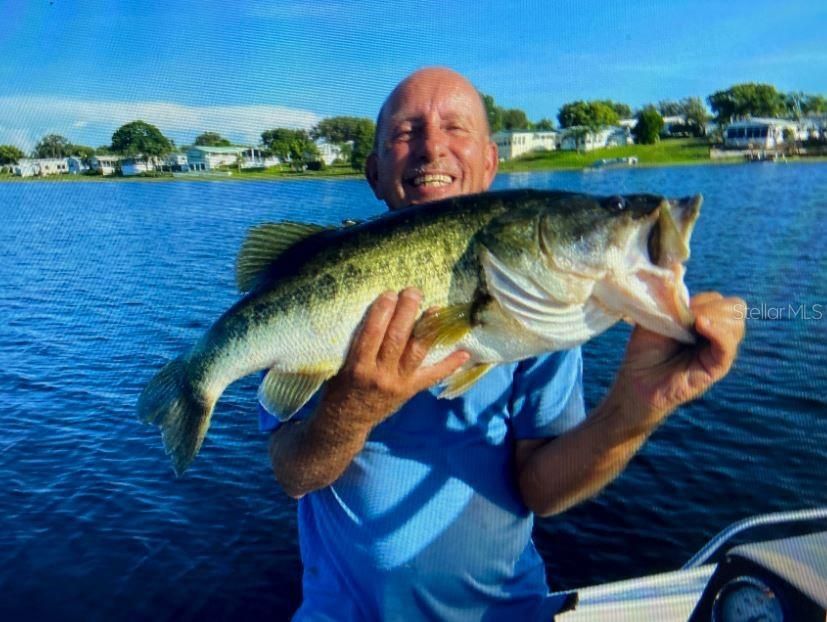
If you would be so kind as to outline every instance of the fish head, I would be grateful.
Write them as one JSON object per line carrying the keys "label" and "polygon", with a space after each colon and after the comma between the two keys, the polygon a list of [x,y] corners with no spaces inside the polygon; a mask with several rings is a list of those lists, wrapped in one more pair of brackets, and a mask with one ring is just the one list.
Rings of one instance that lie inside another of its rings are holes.
{"label": "fish head", "polygon": [[549,212],[541,222],[540,241],[547,263],[555,270],[594,282],[590,298],[607,313],[682,342],[693,343],[694,317],[689,308],[689,293],[684,283],[685,263],[690,257],[690,240],[702,201],[702,196],[671,199],[649,194],[633,194],[623,196],[599,197],[577,195],[567,215]]}

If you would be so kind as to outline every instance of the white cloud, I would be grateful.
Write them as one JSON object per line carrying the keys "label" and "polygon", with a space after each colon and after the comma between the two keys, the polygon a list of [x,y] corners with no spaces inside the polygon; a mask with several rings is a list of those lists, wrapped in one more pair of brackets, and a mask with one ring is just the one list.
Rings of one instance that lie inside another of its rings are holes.
{"label": "white cloud", "polygon": [[203,131],[215,131],[236,142],[247,144],[257,143],[263,130],[279,127],[309,129],[322,118],[310,111],[279,106],[259,105],[229,106],[192,106],[160,101],[90,101],[37,96],[16,96],[12,97],[0,97],[0,144],[14,144],[25,150],[30,150],[42,135],[53,132],[63,134],[73,142],[86,142],[93,145],[108,143],[113,132],[124,123],[140,119],[157,126],[164,133],[180,143],[190,141]]}

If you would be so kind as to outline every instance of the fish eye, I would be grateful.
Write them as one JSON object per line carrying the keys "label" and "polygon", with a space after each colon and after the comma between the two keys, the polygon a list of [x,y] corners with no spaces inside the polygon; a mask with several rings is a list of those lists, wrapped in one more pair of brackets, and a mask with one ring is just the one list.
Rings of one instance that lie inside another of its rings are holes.
{"label": "fish eye", "polygon": [[623,211],[627,209],[628,205],[628,201],[623,196],[615,195],[608,198],[604,201],[604,206],[608,208],[610,211],[617,212]]}

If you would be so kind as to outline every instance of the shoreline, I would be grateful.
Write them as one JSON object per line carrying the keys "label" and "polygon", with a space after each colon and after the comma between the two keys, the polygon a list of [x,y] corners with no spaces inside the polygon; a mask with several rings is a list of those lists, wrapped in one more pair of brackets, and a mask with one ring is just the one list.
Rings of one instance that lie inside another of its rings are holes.
{"label": "shoreline", "polygon": [[[363,174],[356,171],[351,172],[330,174],[318,173],[274,173],[253,173],[230,175],[152,176],[99,176],[63,174],[59,175],[21,177],[8,174],[0,174],[0,183],[37,183],[44,182],[67,183],[135,183],[206,182],[231,182],[264,181],[268,182],[311,181],[364,180]],[[511,161],[522,165],[512,166],[502,163],[497,175],[550,172],[599,172],[613,170],[625,170],[694,166],[727,166],[743,164],[772,164],[782,166],[788,164],[818,164],[827,162],[827,156],[813,156],[811,157],[792,157],[783,161],[751,162],[738,158],[676,161],[664,162],[643,162],[635,165],[604,169],[578,165],[531,165],[533,161]]]}

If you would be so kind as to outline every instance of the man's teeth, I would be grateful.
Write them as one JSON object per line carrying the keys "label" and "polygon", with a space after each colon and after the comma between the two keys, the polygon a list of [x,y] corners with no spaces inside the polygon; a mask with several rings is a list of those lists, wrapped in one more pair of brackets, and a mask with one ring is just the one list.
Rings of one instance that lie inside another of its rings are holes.
{"label": "man's teeth", "polygon": [[452,179],[449,175],[435,174],[429,174],[425,175],[421,175],[413,178],[412,183],[415,186],[443,186],[452,183]]}

